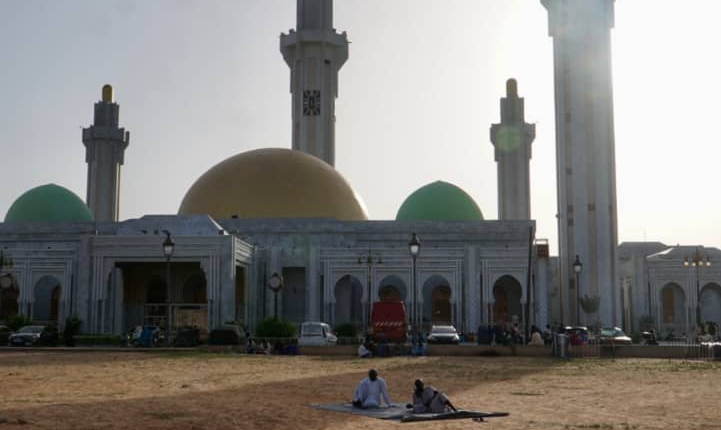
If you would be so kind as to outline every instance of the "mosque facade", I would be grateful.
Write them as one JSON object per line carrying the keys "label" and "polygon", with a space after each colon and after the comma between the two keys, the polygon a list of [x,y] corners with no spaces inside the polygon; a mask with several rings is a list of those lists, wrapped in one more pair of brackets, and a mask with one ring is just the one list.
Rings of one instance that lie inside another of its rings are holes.
{"label": "mosque facade", "polygon": [[[17,197],[0,226],[0,321],[18,312],[39,321],[63,322],[71,314],[81,318],[84,332],[121,334],[133,325],[148,324],[178,327],[192,324],[210,330],[232,320],[252,328],[262,319],[276,315],[295,323],[318,321],[367,327],[372,302],[401,299],[408,310],[415,309],[425,330],[435,323],[451,323],[463,332],[474,332],[481,324],[517,323],[523,328],[556,323],[618,325],[637,331],[647,321],[669,330],[688,332],[698,318],[721,322],[721,272],[705,262],[721,257],[717,249],[672,247],[654,243],[615,245],[615,202],[611,113],[591,125],[602,142],[604,164],[579,182],[564,178],[560,200],[561,256],[548,256],[548,245],[537,239],[530,211],[529,159],[536,126],[525,123],[523,101],[518,95],[516,80],[508,80],[506,97],[501,100],[501,122],[490,127],[498,165],[499,220],[486,220],[473,198],[457,186],[440,180],[421,187],[400,204],[395,220],[369,220],[364,203],[335,166],[335,99],[338,95],[338,71],[348,58],[347,35],[332,28],[332,0],[298,0],[297,28],[281,36],[280,50],[291,71],[293,149],[268,148],[240,153],[213,166],[190,187],[175,214],[118,220],[123,152],[130,147],[129,132],[120,127],[119,111],[110,86],[104,87],[91,125],[82,132],[89,175],[86,201],[59,185],[41,185]],[[589,158],[589,147],[579,147],[575,137],[583,131],[583,115],[563,126],[564,136],[557,144],[562,154]],[[613,9],[590,9],[564,11],[599,21],[607,32]],[[563,15],[554,1],[544,0],[555,38]],[[582,295],[573,281],[572,256],[583,252]],[[557,72],[556,95],[564,100],[576,100]],[[414,233],[421,240],[421,250],[414,262],[408,247]],[[283,281],[280,291],[269,288],[270,278],[280,275]],[[599,297],[598,305],[589,307],[580,298]],[[567,108],[557,108],[557,133],[560,114],[565,122]],[[580,187],[593,188],[593,203]],[[614,209],[604,216],[596,215],[605,206]],[[581,73],[573,85],[581,85],[586,77]],[[598,102],[608,109],[610,96]],[[599,181],[608,184],[607,189],[594,188]],[[172,239],[172,254],[163,252]],[[595,2],[606,7],[609,0]]]}

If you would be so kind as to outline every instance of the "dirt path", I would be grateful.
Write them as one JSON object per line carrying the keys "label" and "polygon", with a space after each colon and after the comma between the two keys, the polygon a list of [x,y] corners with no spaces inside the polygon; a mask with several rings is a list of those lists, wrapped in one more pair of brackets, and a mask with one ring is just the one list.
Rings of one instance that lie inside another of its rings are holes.
{"label": "dirt path", "polygon": [[[662,360],[582,360],[563,362],[550,359],[450,357],[397,358],[364,360],[315,357],[292,357],[196,354],[84,353],[0,353],[0,428],[49,429],[364,429],[380,425],[385,429],[420,427],[416,424],[404,424],[312,409],[305,405],[349,400],[353,389],[370,367],[376,367],[388,383],[392,401],[408,402],[414,378],[420,377],[446,392],[457,406],[467,409],[507,411],[512,416],[481,424],[494,429],[721,429],[721,363]],[[479,424],[466,420],[422,424],[424,429],[476,428]]]}

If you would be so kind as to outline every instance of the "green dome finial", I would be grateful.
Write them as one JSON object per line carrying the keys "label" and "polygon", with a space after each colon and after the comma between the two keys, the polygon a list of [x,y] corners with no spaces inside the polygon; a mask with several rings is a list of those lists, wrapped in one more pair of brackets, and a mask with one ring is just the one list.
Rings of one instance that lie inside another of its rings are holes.
{"label": "green dome finial", "polygon": [[73,192],[63,187],[53,184],[46,184],[29,190],[16,199],[5,216],[5,222],[59,222],[90,221],[94,220],[92,213],[86,204]]}
{"label": "green dome finial", "polygon": [[396,216],[396,220],[449,220],[476,221],[483,220],[482,212],[472,197],[459,187],[443,181],[436,181],[420,188],[411,194],[400,207]]}

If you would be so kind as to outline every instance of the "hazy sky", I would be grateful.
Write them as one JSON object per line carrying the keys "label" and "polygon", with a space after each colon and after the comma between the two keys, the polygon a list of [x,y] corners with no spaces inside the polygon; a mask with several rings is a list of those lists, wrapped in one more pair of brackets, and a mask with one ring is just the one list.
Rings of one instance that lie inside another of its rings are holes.
{"label": "hazy sky", "polygon": [[[86,182],[85,149],[81,141],[81,128],[90,125],[103,83],[114,85],[122,124],[132,134],[123,169],[120,219],[176,212],[187,189],[205,170],[233,154],[261,147],[291,147],[289,72],[278,50],[280,34],[295,26],[295,0],[178,0],[52,1],[2,0],[0,10],[0,220],[17,197],[32,187],[52,182],[67,187],[84,199]],[[393,219],[403,198],[422,185],[440,179],[462,186],[478,203],[487,219],[497,219],[496,168],[489,136],[489,125],[499,121],[499,103],[508,77],[518,78],[520,95],[526,99],[526,120],[537,124],[531,164],[532,217],[537,220],[537,237],[546,237],[557,250],[552,42],[547,33],[547,13],[538,0],[335,0],[335,28],[349,33],[350,57],[340,73],[337,105],[336,166],[364,199],[372,219]],[[721,91],[719,1],[621,0],[616,3],[616,27],[613,31],[613,52],[619,241],[655,240],[667,243],[721,245],[721,200],[715,192],[719,167],[719,137],[714,128]]]}

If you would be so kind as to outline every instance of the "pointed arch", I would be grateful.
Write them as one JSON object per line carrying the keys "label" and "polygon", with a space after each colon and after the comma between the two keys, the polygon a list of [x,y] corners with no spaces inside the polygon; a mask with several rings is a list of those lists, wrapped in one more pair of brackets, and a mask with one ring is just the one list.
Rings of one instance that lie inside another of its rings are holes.
{"label": "pointed arch", "polygon": [[351,323],[360,327],[363,317],[362,301],[361,303],[363,288],[362,283],[354,275],[346,274],[339,279],[336,283],[333,290],[335,301],[335,311],[334,320],[336,324],[341,323]]}
{"label": "pointed arch", "polygon": [[34,290],[33,319],[39,321],[53,321],[57,322],[59,314],[60,300],[62,286],[59,280],[54,275],[44,275],[35,283]]}
{"label": "pointed arch", "polygon": [[429,329],[433,323],[442,323],[451,324],[453,320],[451,300],[452,290],[449,282],[445,277],[436,274],[428,278],[424,283],[422,289],[423,304],[422,311],[422,321],[424,325],[424,329]]}
{"label": "pointed arch", "polygon": [[701,288],[700,295],[701,316],[704,323],[711,322],[721,325],[721,285],[714,283],[707,283]]}
{"label": "pointed arch", "polygon": [[403,301],[407,306],[406,300],[408,296],[408,289],[405,282],[398,275],[387,275],[379,282],[378,295],[378,299],[382,301],[391,300],[398,300]]}
{"label": "pointed arch", "polygon": [[519,322],[522,318],[522,307],[521,305],[522,291],[521,283],[514,277],[510,275],[503,275],[494,284],[492,292],[494,300],[493,309],[493,316],[494,322]]}

